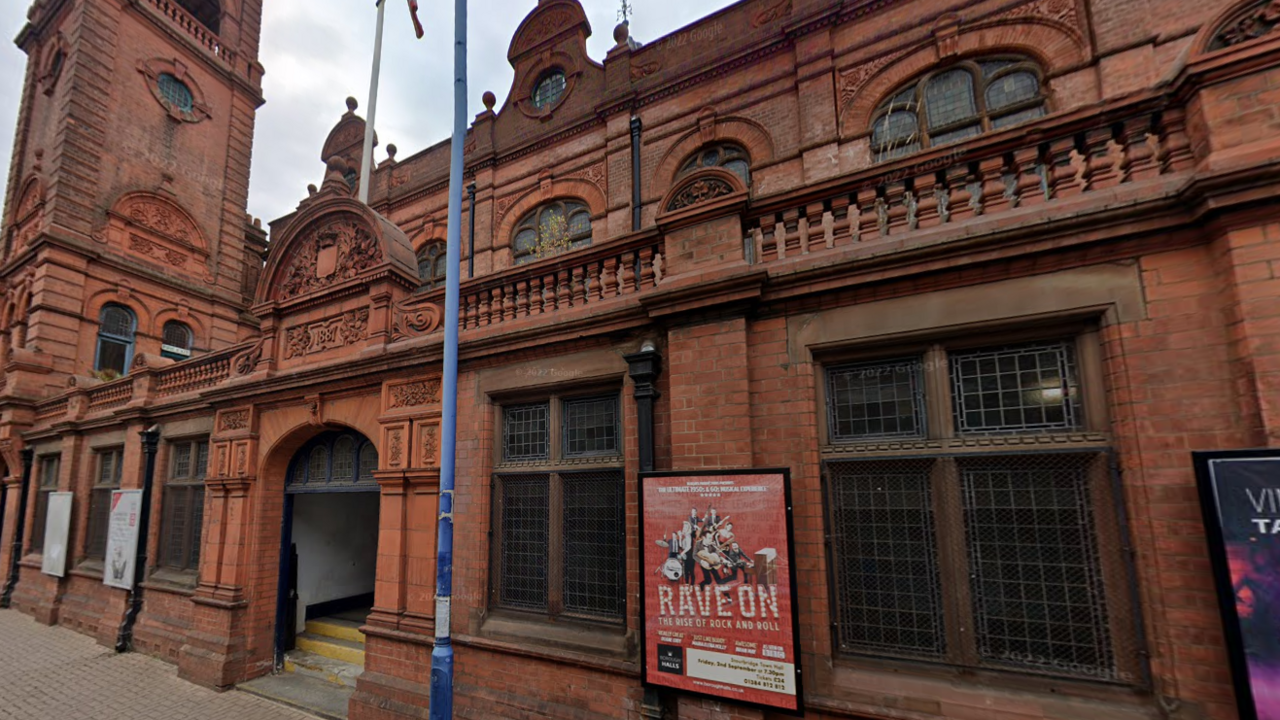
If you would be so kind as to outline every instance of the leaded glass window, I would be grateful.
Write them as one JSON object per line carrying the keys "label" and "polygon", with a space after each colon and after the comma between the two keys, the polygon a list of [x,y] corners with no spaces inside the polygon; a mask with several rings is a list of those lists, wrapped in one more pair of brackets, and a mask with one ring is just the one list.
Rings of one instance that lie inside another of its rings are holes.
{"label": "leaded glass window", "polygon": [[166,322],[162,331],[162,356],[172,359],[181,360],[190,358],[193,338],[190,328],[182,322],[170,320]]}
{"label": "leaded glass window", "polygon": [[286,493],[344,492],[369,491],[378,489],[373,474],[378,468],[378,453],[376,447],[364,437],[349,431],[334,430],[323,433],[310,441],[297,452],[291,462],[286,482]]}
{"label": "leaded glass window", "polygon": [[162,72],[157,81],[161,95],[171,104],[183,112],[192,112],[194,103],[193,96],[188,86],[172,74]]}
{"label": "leaded glass window", "polygon": [[95,366],[96,371],[117,377],[125,375],[133,357],[136,328],[136,319],[132,311],[120,305],[108,304],[101,310]]}
{"label": "leaded glass window", "polygon": [[871,123],[871,145],[874,158],[879,161],[895,158],[929,147],[953,143],[991,130],[1010,126],[1043,116],[1046,111],[1046,98],[1043,91],[1040,69],[1026,57],[1010,56],[961,62],[926,74],[898,91],[878,108]]}
{"label": "leaded glass window", "polygon": [[734,143],[716,143],[703,147],[686,159],[676,176],[679,177],[707,167],[721,167],[739,177],[745,185],[750,186],[750,157],[746,150]]}
{"label": "leaded glass window", "polygon": [[425,290],[442,286],[446,277],[447,263],[446,244],[442,242],[431,242],[424,246],[417,255],[419,277]]}
{"label": "leaded glass window", "polygon": [[555,69],[543,75],[539,80],[532,95],[532,100],[534,107],[540,110],[545,109],[555,104],[562,96],[566,88],[567,82],[563,70]]}
{"label": "leaded glass window", "polygon": [[587,205],[581,201],[566,199],[545,204],[525,215],[517,225],[512,242],[512,252],[514,263],[520,265],[590,245],[592,238],[591,214]]}

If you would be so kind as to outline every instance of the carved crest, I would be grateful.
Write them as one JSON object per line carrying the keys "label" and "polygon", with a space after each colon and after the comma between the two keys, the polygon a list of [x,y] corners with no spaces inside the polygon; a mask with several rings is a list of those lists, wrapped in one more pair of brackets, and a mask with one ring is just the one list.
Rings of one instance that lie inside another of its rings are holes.
{"label": "carved crest", "polygon": [[423,405],[439,402],[440,380],[417,381],[389,387],[389,395],[388,408],[397,408]]}
{"label": "carved crest", "polygon": [[229,431],[242,430],[248,427],[249,419],[249,411],[246,409],[226,411],[221,414],[219,429],[223,431]]}
{"label": "carved crest", "polygon": [[363,308],[358,310],[348,311],[339,316],[301,326],[286,329],[285,350],[285,359],[290,359],[344,346],[367,339],[369,308]]}
{"label": "carved crest", "polygon": [[701,177],[686,185],[674,195],[666,207],[666,211],[674,211],[695,205],[707,202],[715,198],[731,194],[735,191],[734,187],[724,179],[713,177]]}
{"label": "carved crest", "polygon": [[1264,0],[1235,15],[1213,34],[1208,50],[1213,51],[1243,43],[1273,33],[1280,22],[1280,0]]}
{"label": "carved crest", "polygon": [[656,61],[631,66],[630,75],[632,81],[638,81],[657,72],[661,67],[660,62]]}
{"label": "carved crest", "polygon": [[347,215],[319,222],[296,240],[293,253],[277,276],[279,280],[277,295],[278,300],[286,300],[322,289],[352,278],[383,261],[382,250],[377,240],[364,222],[356,217]]}
{"label": "carved crest", "polygon": [[770,3],[752,17],[751,24],[753,28],[758,28],[782,18],[790,15],[792,10],[792,0],[777,0]]}
{"label": "carved crest", "polygon": [[524,30],[517,46],[516,53],[522,53],[533,48],[572,24],[574,20],[572,13],[566,8],[557,8],[549,11],[532,21]]}
{"label": "carved crest", "polygon": [[231,362],[231,372],[233,376],[246,375],[252,373],[256,367],[262,356],[264,344],[264,339],[260,338],[252,347],[234,356]]}

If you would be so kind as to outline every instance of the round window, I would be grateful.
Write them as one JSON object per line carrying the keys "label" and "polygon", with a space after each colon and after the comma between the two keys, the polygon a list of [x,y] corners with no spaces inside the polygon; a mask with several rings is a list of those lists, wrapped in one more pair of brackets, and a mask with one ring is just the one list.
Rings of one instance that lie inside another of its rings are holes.
{"label": "round window", "polygon": [[187,85],[170,73],[161,73],[158,79],[158,85],[161,95],[171,104],[183,112],[191,112],[193,108],[193,96]]}
{"label": "round window", "polygon": [[566,87],[566,78],[563,72],[557,69],[546,74],[536,85],[532,98],[534,108],[543,109],[555,104],[562,96]]}

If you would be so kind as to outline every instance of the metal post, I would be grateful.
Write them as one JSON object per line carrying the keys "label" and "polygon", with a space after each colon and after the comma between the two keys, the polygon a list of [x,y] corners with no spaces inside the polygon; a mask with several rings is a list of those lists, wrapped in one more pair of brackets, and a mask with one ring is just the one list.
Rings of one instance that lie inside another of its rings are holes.
{"label": "metal post", "polygon": [[16,510],[15,530],[11,550],[10,567],[6,583],[0,598],[0,608],[10,608],[12,595],[19,577],[19,565],[23,550],[23,536],[25,532],[25,525],[26,509],[28,501],[30,479],[35,451],[29,448],[24,448],[21,452],[22,467],[19,500]]}
{"label": "metal post", "polygon": [[376,0],[378,9],[376,24],[376,31],[370,89],[370,94],[361,162],[361,168],[359,180],[359,201],[368,204],[369,188],[371,179],[374,127],[376,113],[377,93],[379,80],[384,16],[386,0]]}
{"label": "metal post", "polygon": [[630,120],[631,153],[632,163],[632,230],[637,231],[641,229],[641,212],[642,214],[640,151],[641,119],[637,116],[632,116]]}
{"label": "metal post", "polygon": [[467,0],[455,0],[454,79],[454,118],[451,148],[447,235],[444,361],[442,387],[441,459],[437,552],[437,585],[435,615],[435,642],[432,654],[430,709],[430,720],[453,720],[453,651],[450,632],[450,608],[452,589],[453,520],[455,476],[457,408],[458,333],[460,266],[459,260],[463,179],[463,151],[467,122],[467,57],[466,52]]}
{"label": "metal post", "polygon": [[143,483],[138,532],[135,554],[134,575],[129,600],[129,605],[119,630],[115,647],[116,652],[120,653],[132,650],[132,632],[143,605],[143,591],[142,584],[145,580],[148,560],[147,551],[152,490],[154,481],[155,462],[160,432],[156,426],[140,432],[144,463]]}
{"label": "metal post", "polygon": [[468,185],[467,189],[469,197],[469,240],[468,263],[468,278],[474,277],[474,258],[475,236],[475,217],[476,195],[476,183],[473,182]]}

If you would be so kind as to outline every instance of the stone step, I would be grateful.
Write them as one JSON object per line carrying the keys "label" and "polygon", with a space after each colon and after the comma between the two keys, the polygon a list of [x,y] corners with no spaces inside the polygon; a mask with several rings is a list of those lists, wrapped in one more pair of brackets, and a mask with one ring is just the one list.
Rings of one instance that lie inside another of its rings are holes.
{"label": "stone step", "polygon": [[305,627],[307,633],[364,644],[366,636],[359,630],[363,623],[339,617],[331,616],[307,621]]}
{"label": "stone step", "polygon": [[327,720],[347,720],[349,702],[355,688],[296,673],[286,673],[278,675],[268,675],[237,685],[238,690],[250,693],[274,702],[301,710]]}
{"label": "stone step", "polygon": [[356,679],[363,671],[362,666],[316,654],[308,651],[295,649],[286,653],[284,661],[284,671],[317,678],[334,684],[355,687]]}
{"label": "stone step", "polygon": [[363,643],[307,633],[297,635],[295,642],[295,648],[329,658],[353,664],[363,668],[365,652]]}

